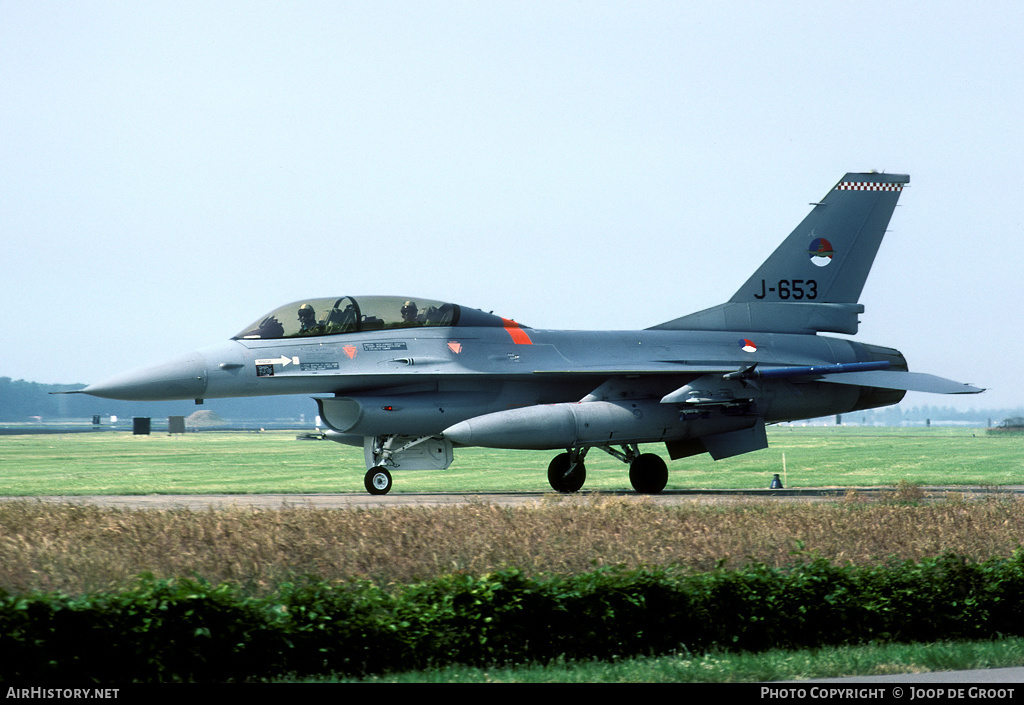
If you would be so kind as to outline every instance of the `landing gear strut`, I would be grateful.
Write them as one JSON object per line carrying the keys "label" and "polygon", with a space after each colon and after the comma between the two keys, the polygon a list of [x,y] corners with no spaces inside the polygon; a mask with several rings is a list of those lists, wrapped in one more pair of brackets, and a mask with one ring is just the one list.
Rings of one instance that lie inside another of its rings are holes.
{"label": "landing gear strut", "polygon": [[586,469],[583,461],[588,449],[578,449],[574,448],[565,453],[560,454],[551,461],[548,468],[548,477],[551,487],[559,493],[573,493],[581,490],[586,478]]}

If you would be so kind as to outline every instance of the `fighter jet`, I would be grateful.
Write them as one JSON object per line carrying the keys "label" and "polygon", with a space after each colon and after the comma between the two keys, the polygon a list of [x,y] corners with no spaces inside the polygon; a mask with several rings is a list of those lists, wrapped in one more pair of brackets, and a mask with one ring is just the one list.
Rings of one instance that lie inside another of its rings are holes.
{"label": "fighter jet", "polygon": [[894,405],[910,390],[946,394],[979,393],[983,389],[912,371],[899,350],[821,334],[855,334],[864,308],[857,302],[908,175],[873,173],[847,173],[726,303],[635,332],[538,330],[500,316],[448,302],[407,296],[341,296],[294,301],[266,314],[227,341],[159,365],[135,370],[79,390],[93,396],[127,400],[165,400],[305,394],[313,395],[331,440],[364,447],[366,490],[375,495],[391,491],[393,470],[445,469],[453,462],[454,448],[468,446],[559,451],[547,468],[552,489],[569,494],[585,485],[587,453],[595,447],[628,464],[632,488],[641,493],[660,493],[668,482],[668,464],[656,453],[639,451],[642,444],[661,443],[672,461],[707,452],[715,461],[768,447],[765,425]]}

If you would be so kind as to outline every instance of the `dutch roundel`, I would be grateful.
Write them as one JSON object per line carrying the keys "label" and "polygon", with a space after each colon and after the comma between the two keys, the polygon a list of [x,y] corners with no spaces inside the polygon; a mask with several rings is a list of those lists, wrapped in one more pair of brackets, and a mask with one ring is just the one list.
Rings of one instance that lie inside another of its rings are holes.
{"label": "dutch roundel", "polygon": [[815,238],[810,244],[808,250],[808,254],[812,263],[819,267],[824,267],[831,263],[834,254],[834,250],[830,242],[823,238]]}
{"label": "dutch roundel", "polygon": [[744,338],[739,341],[739,345],[743,351],[750,353],[756,352],[757,348],[754,342],[748,339]]}

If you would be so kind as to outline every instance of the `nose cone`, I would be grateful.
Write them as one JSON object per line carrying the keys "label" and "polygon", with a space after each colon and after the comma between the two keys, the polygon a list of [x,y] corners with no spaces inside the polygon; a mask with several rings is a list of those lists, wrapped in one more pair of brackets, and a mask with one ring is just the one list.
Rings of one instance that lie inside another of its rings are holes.
{"label": "nose cone", "polygon": [[207,387],[207,372],[206,361],[200,353],[192,353],[161,364],[135,369],[87,387],[80,392],[94,396],[111,399],[138,401],[155,401],[203,398]]}

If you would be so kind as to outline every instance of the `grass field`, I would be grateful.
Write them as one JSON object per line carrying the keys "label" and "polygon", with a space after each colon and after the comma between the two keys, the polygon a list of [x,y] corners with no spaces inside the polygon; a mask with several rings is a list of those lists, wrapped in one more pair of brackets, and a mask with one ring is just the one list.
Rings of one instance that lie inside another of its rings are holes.
{"label": "grass field", "polygon": [[[119,432],[0,436],[0,496],[23,496],[79,494],[300,493],[363,492],[363,450],[326,441],[296,441],[296,432],[275,431],[259,433],[205,432],[171,436],[162,433],[143,437]],[[926,485],[998,486],[1024,484],[1024,436],[989,436],[981,429],[919,429],[838,427],[773,427],[769,429],[769,449],[715,462],[705,455],[671,462],[668,489],[701,488],[746,489],[767,487],[774,473],[782,474],[786,487],[854,487],[895,485],[904,482]],[[550,491],[545,470],[554,452],[456,449],[455,462],[445,471],[396,472],[394,492],[495,491]],[[585,490],[629,491],[627,466],[597,449],[587,456],[588,477]],[[666,455],[663,447],[651,445],[642,449]]]}

